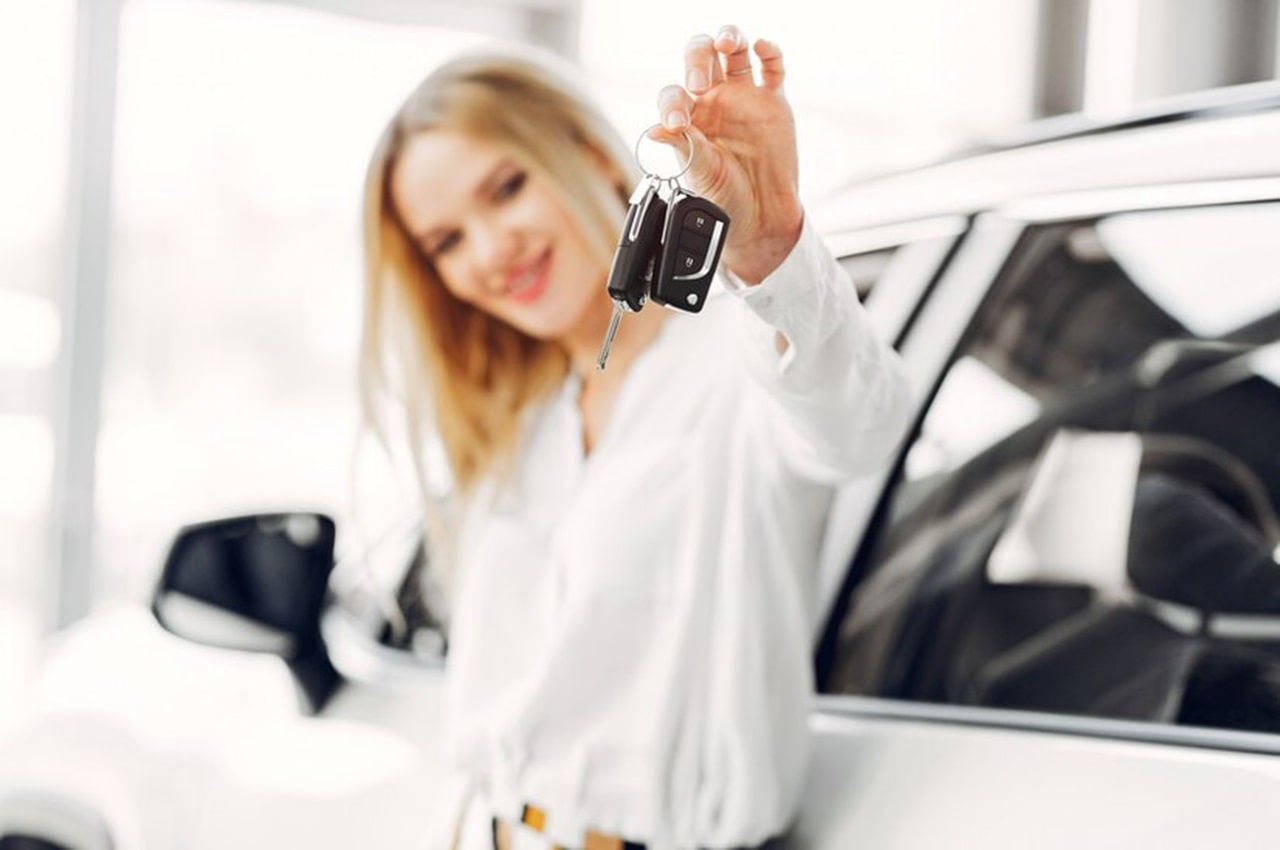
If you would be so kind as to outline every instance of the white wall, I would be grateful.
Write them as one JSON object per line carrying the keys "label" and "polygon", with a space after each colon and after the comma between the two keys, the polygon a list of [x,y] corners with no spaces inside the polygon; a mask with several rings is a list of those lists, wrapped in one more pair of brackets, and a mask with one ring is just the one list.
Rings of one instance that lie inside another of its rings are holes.
{"label": "white wall", "polygon": [[765,36],[782,45],[788,68],[788,92],[796,111],[801,140],[802,192],[816,198],[851,176],[917,163],[1027,121],[1031,114],[1037,5],[1029,0],[973,0],[965,3],[931,0],[892,3],[870,0],[706,0],[695,5],[677,0],[653,0],[644,4],[621,4],[607,0],[583,0],[581,61],[621,127],[634,139],[655,118],[655,94],[664,84],[681,81],[683,48],[688,37],[699,32],[714,34],[722,23],[736,23],[751,37]]}

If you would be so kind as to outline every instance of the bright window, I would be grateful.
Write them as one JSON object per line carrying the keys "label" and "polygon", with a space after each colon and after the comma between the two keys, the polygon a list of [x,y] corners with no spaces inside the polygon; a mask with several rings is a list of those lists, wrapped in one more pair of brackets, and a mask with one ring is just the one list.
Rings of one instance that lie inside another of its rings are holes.
{"label": "bright window", "polygon": [[53,438],[49,420],[54,369],[60,340],[57,294],[68,153],[71,61],[74,36],[71,0],[20,0],[0,3],[0,108],[4,109],[3,151],[0,161],[0,648],[0,735],[10,720],[38,632],[37,601],[46,558],[45,533],[53,468]]}
{"label": "bright window", "polygon": [[[351,450],[357,419],[354,367],[361,303],[359,212],[364,169],[374,142],[399,101],[428,69],[480,37],[459,32],[374,24],[297,8],[200,0],[129,0],[122,21],[108,329],[96,507],[101,596],[146,594],[173,534],[180,525],[224,515],[279,508],[320,509],[344,518],[351,502]],[[386,519],[412,507],[386,490]]]}

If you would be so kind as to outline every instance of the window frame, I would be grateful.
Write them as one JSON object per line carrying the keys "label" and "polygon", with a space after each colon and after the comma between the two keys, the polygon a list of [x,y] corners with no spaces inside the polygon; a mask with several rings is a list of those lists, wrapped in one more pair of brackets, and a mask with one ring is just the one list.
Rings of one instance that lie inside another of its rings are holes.
{"label": "window frame", "polygon": [[[829,248],[841,264],[850,258],[890,250],[895,251],[886,270],[890,277],[878,279],[865,304],[874,326],[893,347],[898,347],[917,315],[919,306],[942,276],[971,225],[969,217],[958,215],[927,218],[880,227],[838,232],[824,236]],[[895,469],[887,468],[839,488],[832,502],[820,554],[815,591],[816,609],[814,640],[821,638],[822,627],[840,594],[849,552],[855,549],[873,518],[880,495]]]}

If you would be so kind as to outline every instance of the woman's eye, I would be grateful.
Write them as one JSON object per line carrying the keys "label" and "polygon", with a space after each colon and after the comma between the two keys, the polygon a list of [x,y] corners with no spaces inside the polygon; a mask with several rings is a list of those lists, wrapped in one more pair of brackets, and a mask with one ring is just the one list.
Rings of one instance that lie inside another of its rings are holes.
{"label": "woman's eye", "polygon": [[509,199],[515,196],[525,184],[527,176],[525,172],[521,171],[515,173],[500,183],[495,192],[495,199],[500,201]]}

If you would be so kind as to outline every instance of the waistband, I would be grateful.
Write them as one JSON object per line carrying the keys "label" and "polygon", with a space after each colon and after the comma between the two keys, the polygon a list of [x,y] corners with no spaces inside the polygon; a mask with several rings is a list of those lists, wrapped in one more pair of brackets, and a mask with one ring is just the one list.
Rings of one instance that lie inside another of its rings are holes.
{"label": "waistband", "polygon": [[[526,804],[522,807],[520,818],[515,825],[496,817],[491,818],[491,827],[493,842],[493,850],[514,850],[515,836],[514,830],[523,828],[539,834],[543,834],[546,821],[546,812],[537,806]],[[549,844],[549,850],[647,850],[646,844],[629,841],[620,836],[589,829],[584,834],[580,848],[563,847],[556,844]]]}
{"label": "waistband", "polygon": [[[629,840],[625,837],[590,829],[585,831],[578,845],[557,845],[544,833],[548,812],[536,805],[528,804],[522,806],[517,819],[499,817],[486,805],[482,794],[475,794],[473,788],[463,798],[454,829],[450,850],[651,850],[646,843]],[[782,850],[784,842],[781,837],[774,837],[759,845],[728,848],[714,848],[714,850]],[[708,850],[708,848],[688,848],[688,850]]]}

